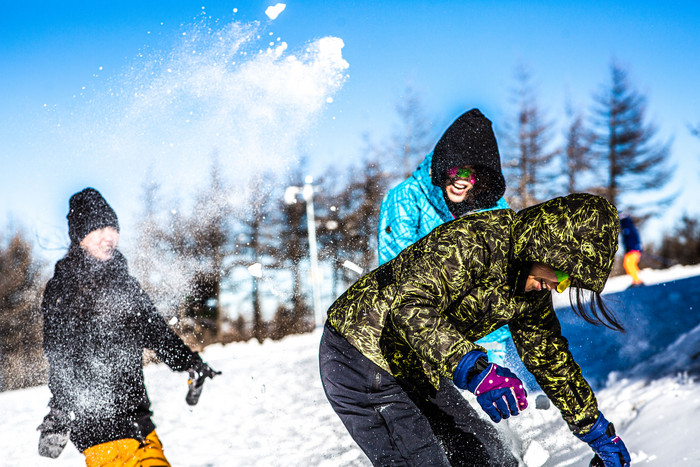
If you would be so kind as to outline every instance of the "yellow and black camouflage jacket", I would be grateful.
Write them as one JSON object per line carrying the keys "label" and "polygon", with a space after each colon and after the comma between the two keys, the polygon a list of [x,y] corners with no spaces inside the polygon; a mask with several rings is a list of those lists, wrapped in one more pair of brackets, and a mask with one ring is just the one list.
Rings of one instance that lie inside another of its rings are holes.
{"label": "yellow and black camouflage jacket", "polygon": [[367,358],[399,379],[419,387],[429,382],[437,389],[441,377],[452,377],[458,363],[465,354],[473,350],[485,350],[473,342],[505,324],[509,325],[515,345],[523,362],[575,432],[586,432],[598,415],[597,403],[590,387],[570,353],[552,304],[551,291],[523,293],[516,286],[527,262],[539,261],[569,274],[576,286],[598,292],[602,291],[613,264],[616,251],[619,227],[616,208],[601,197],[581,193],[554,199],[517,213],[508,209],[476,213],[439,226],[428,235],[404,250],[394,259],[364,276],[337,299],[328,312],[328,322]]}

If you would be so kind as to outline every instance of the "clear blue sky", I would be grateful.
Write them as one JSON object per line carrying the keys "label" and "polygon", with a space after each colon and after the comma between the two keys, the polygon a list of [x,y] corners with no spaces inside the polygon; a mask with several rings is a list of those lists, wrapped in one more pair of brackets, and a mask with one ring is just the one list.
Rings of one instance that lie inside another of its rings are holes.
{"label": "clear blue sky", "polygon": [[[298,130],[315,173],[329,165],[359,159],[364,131],[376,140],[387,137],[398,123],[394,107],[409,82],[419,94],[438,134],[463,111],[477,106],[493,120],[497,133],[512,114],[511,91],[515,85],[514,70],[519,63],[527,65],[537,85],[542,106],[552,119],[562,119],[567,92],[575,104],[590,109],[592,95],[608,78],[612,58],[627,68],[632,85],[648,97],[648,116],[659,126],[661,139],[673,138],[672,157],[678,169],[670,187],[682,193],[670,211],[646,226],[648,237],[673,224],[683,211],[699,214],[700,140],[691,136],[686,125],[700,123],[700,3],[696,1],[668,2],[634,1],[430,1],[375,2],[290,0],[274,22],[265,15],[265,9],[277,1],[88,1],[40,2],[3,2],[0,31],[0,223],[10,219],[23,226],[47,248],[65,246],[67,197],[87,185],[100,189],[117,210],[125,226],[135,217],[148,169],[174,186],[185,186],[191,178],[192,161],[179,160],[182,154],[154,151],[139,138],[157,138],[162,133],[175,139],[178,126],[168,127],[172,112],[157,124],[126,127],[124,122],[112,123],[130,112],[123,97],[113,97],[119,88],[133,88],[183,43],[183,34],[192,37],[194,47],[213,47],[211,39],[198,44],[193,27],[203,21],[214,30],[257,22],[258,48],[287,43],[287,53],[302,54],[306,43],[329,35],[343,39],[342,57],[349,63],[342,87],[327,94],[334,99],[313,115],[313,124]],[[210,163],[201,155],[222,149],[206,146],[204,138],[186,149],[205,167]],[[223,162],[231,171],[244,162],[222,151]],[[180,109],[185,112],[219,109],[204,103]],[[281,139],[282,123],[266,138]],[[122,130],[123,138],[112,139],[107,132]],[[239,92],[238,99],[253,102],[255,98]],[[244,117],[231,124],[247,129]]]}

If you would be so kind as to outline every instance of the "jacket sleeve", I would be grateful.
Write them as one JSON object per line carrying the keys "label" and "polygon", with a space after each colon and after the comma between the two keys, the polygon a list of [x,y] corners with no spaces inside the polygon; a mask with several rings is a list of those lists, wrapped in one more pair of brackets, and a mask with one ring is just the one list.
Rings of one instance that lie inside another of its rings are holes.
{"label": "jacket sleeve", "polygon": [[68,323],[64,323],[63,320],[66,314],[62,312],[62,307],[66,306],[67,300],[58,293],[59,289],[54,280],[50,280],[45,289],[42,300],[43,328],[43,350],[49,364],[49,378],[48,385],[52,395],[50,406],[67,413],[73,409],[70,396],[73,378],[73,365],[70,360],[71,344],[65,331],[73,327]]}
{"label": "jacket sleeve", "polygon": [[160,315],[147,294],[134,279],[135,295],[141,315],[143,346],[155,352],[157,357],[175,371],[185,371],[192,367],[200,357],[188,347],[166,322],[162,315]]}
{"label": "jacket sleeve", "polygon": [[452,377],[458,363],[465,354],[473,350],[487,351],[481,347],[467,339],[459,331],[441,312],[466,290],[471,288],[483,262],[478,259],[476,246],[460,245],[460,240],[450,237],[427,247],[434,252],[411,258],[406,271],[402,271],[393,314],[391,318],[400,335],[423,361],[427,363],[445,377]]}
{"label": "jacket sleeve", "polygon": [[411,190],[407,189],[401,184],[388,192],[381,205],[379,218],[378,241],[379,266],[397,256],[402,250],[416,242],[418,238],[419,212],[415,195]]}
{"label": "jacket sleeve", "polygon": [[580,367],[574,360],[569,350],[568,341],[561,335],[561,327],[552,305],[551,292],[532,294],[526,298],[527,303],[514,321],[509,324],[514,342],[523,362],[552,402],[557,406],[566,422],[574,433],[586,432],[595,421],[598,414],[597,402],[591,387],[582,375]]}

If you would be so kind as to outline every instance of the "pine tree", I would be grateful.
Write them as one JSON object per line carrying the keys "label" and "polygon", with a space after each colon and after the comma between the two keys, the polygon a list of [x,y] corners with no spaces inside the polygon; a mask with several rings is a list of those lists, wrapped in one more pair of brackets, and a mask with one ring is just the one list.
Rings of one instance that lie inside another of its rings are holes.
{"label": "pine tree", "polygon": [[40,264],[33,256],[31,246],[21,231],[17,231],[5,244],[0,247],[0,390],[9,390],[38,385],[46,380],[46,367],[42,347],[42,323],[40,306],[43,282],[40,276]]}
{"label": "pine tree", "polygon": [[635,196],[628,196],[642,191],[657,190],[668,184],[672,170],[667,169],[670,143],[656,143],[657,127],[646,121],[646,97],[631,87],[628,79],[627,72],[614,61],[610,68],[610,80],[594,98],[596,104],[594,110],[595,120],[596,144],[601,165],[606,171],[603,177],[605,198],[617,206],[623,197],[632,210],[636,208]]}

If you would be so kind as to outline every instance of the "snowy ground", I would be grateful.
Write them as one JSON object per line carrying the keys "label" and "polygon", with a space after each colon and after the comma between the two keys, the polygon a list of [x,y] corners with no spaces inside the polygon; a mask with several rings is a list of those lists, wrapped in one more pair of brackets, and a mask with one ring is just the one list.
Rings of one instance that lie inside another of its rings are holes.
{"label": "snowy ground", "polygon": [[[192,409],[185,404],[186,374],[172,372],[163,365],[150,365],[144,370],[159,435],[164,444],[167,457],[176,466],[369,466],[369,462],[347,433],[325,399],[318,375],[317,352],[320,335],[318,331],[260,345],[255,342],[208,347],[203,354],[204,359],[224,374],[207,383],[199,404]],[[700,387],[693,377],[700,374],[700,329],[700,325],[685,331],[664,351],[626,371],[613,373],[597,395],[602,410],[615,425],[632,453],[633,464],[656,466],[700,466],[700,421]],[[84,466],[83,458],[70,443],[58,460],[43,459],[37,455],[38,426],[47,410],[49,392],[46,386],[0,394],[0,452],[3,466]],[[520,445],[520,450],[526,466],[588,466],[591,450],[571,435],[555,408],[535,410],[535,394],[529,394],[530,408],[501,428]],[[642,276],[648,285],[700,274],[700,266],[657,271],[644,270]],[[609,291],[624,290],[628,277],[611,278]]]}

